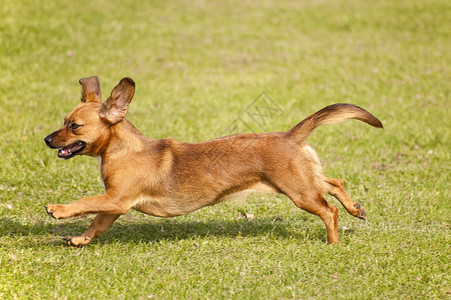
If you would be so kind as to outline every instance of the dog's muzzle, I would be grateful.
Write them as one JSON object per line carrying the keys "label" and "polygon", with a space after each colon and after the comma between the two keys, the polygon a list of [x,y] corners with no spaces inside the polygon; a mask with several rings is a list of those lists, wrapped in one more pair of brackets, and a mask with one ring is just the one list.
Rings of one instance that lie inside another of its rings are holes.
{"label": "dog's muzzle", "polygon": [[47,146],[53,149],[58,149],[58,153],[57,155],[58,157],[63,159],[67,159],[71,158],[79,153],[86,147],[86,143],[82,141],[77,141],[69,145],[62,147],[58,147],[53,144],[54,141],[53,134],[50,134],[50,135],[44,138],[44,140]]}

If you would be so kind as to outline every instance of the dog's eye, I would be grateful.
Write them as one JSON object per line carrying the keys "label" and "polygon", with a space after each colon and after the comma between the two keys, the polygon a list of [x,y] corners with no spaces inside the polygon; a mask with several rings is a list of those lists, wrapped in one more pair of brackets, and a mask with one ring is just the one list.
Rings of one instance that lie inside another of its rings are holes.
{"label": "dog's eye", "polygon": [[73,123],[70,125],[71,130],[72,129],[73,130],[77,129],[80,125]]}

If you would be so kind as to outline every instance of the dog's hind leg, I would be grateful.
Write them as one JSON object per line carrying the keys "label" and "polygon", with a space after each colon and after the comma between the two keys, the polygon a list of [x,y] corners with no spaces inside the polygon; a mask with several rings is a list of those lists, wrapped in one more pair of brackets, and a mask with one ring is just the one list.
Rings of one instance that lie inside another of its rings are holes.
{"label": "dog's hind leg", "polygon": [[338,216],[339,212],[338,208],[328,202],[324,197],[326,186],[319,164],[315,162],[309,166],[308,163],[313,161],[308,160],[302,161],[291,160],[291,164],[287,165],[281,165],[280,168],[271,170],[267,175],[267,181],[273,185],[282,193],[288,196],[296,206],[312,214],[319,216],[326,226],[329,244],[339,244],[338,221]]}
{"label": "dog's hind leg", "polygon": [[326,226],[329,244],[339,244],[338,221],[338,208],[326,201],[322,195],[317,193],[306,193],[298,194],[288,193],[287,195],[294,203],[298,207],[308,212],[318,216],[322,219]]}
{"label": "dog's hind leg", "polygon": [[364,208],[360,204],[353,201],[350,197],[345,190],[343,181],[339,179],[327,178],[326,176],[325,181],[327,184],[327,193],[333,196],[338,200],[339,200],[346,210],[352,215],[358,218],[366,220],[366,213]]}
{"label": "dog's hind leg", "polygon": [[96,237],[100,237],[114,222],[120,215],[102,214],[98,214],[93,221],[87,230],[80,236],[66,238],[66,243],[71,246],[78,247],[82,247],[88,244],[92,239]]}

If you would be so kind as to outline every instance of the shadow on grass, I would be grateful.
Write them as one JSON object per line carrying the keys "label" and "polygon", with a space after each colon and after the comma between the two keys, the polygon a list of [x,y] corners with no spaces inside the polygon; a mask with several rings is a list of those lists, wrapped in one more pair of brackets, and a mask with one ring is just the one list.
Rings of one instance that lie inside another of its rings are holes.
{"label": "shadow on grass", "polygon": [[[256,219],[252,221],[246,220],[223,220],[191,221],[171,219],[151,220],[147,222],[142,220],[125,220],[117,222],[100,238],[100,243],[106,244],[120,242],[124,243],[174,241],[197,238],[218,237],[265,237],[292,239],[296,239],[301,242],[315,240],[326,242],[326,234],[325,227],[317,223],[313,224],[310,220],[301,217],[293,222],[271,218]],[[56,223],[23,223],[4,217],[0,219],[0,236],[18,237],[33,236],[40,240],[39,244],[55,245],[61,245],[63,237],[80,235],[86,230],[90,223],[90,219],[84,218],[60,221]],[[47,238],[53,234],[56,238]]]}

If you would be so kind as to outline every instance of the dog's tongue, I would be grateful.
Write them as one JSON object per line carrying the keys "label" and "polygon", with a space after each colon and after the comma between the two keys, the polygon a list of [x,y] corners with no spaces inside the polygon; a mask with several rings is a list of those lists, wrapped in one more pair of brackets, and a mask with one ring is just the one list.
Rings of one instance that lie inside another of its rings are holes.
{"label": "dog's tongue", "polygon": [[70,156],[75,152],[81,149],[84,146],[80,143],[74,143],[64,148],[58,150],[58,157],[62,158],[66,158]]}

